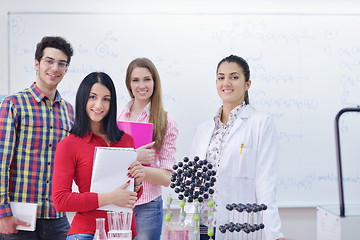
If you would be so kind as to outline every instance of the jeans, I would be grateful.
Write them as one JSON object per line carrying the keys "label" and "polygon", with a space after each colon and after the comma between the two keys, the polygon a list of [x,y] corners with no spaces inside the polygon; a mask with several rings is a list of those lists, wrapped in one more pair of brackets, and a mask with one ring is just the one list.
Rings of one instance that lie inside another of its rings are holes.
{"label": "jeans", "polygon": [[94,235],[92,234],[74,234],[67,236],[66,240],[93,240]]}
{"label": "jeans", "polygon": [[137,234],[134,240],[160,240],[161,236],[162,229],[163,215],[163,202],[161,196],[148,203],[136,206],[135,205],[134,211],[136,219],[136,225],[137,231],[136,229]]}
{"label": "jeans", "polygon": [[36,219],[36,226],[35,231],[25,231],[19,230],[18,233],[10,234],[2,234],[0,239],[9,240],[65,240],[70,227],[66,216],[58,219]]}

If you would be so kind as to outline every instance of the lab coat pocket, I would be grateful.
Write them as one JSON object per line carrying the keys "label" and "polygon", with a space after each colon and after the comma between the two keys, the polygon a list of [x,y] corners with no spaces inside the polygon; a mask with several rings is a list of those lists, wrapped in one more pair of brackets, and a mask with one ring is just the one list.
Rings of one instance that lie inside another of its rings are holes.
{"label": "lab coat pocket", "polygon": [[255,178],[256,172],[256,150],[254,150],[250,148],[244,148],[240,154],[237,165],[238,166],[233,169],[237,171],[235,175],[238,177],[249,178]]}

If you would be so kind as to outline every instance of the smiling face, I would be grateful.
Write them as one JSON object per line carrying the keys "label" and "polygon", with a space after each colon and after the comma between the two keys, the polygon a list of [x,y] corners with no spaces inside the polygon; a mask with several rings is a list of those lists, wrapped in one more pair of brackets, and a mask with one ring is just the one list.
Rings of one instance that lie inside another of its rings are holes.
{"label": "smiling face", "polygon": [[88,116],[90,120],[91,126],[93,130],[97,129],[101,129],[100,128],[102,121],[107,115],[109,113],[111,96],[109,89],[102,84],[100,83],[95,83],[91,88],[88,99],[86,107],[86,111]]}
{"label": "smiling face", "polygon": [[223,62],[219,67],[217,73],[217,78],[216,83],[218,95],[219,95],[223,102],[223,105],[228,105],[232,109],[244,102],[245,91],[248,90],[251,84],[251,82],[249,79],[246,83],[242,67],[240,67],[237,63],[233,62]]}
{"label": "smiling face", "polygon": [[[44,91],[50,91],[56,89],[57,85],[61,82],[67,70],[68,69],[59,67],[59,62],[66,63],[68,58],[65,53],[60,50],[53,48],[48,47],[43,50],[43,55],[41,61],[35,60],[35,67],[37,71],[36,83],[39,88]],[[54,64],[51,65],[47,64],[46,60],[54,61]]]}
{"label": "smiling face", "polygon": [[154,90],[154,81],[151,72],[146,68],[140,67],[136,67],[132,70],[130,80],[130,85],[133,96],[134,94],[135,101],[144,103],[145,104],[149,103]]}

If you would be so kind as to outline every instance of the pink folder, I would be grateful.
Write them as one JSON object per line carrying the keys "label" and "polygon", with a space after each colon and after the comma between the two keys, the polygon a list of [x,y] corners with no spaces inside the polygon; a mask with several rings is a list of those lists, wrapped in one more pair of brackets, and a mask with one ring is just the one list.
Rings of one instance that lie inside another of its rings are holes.
{"label": "pink folder", "polygon": [[134,144],[135,148],[137,148],[152,142],[153,127],[153,123],[130,122],[132,121],[117,121],[117,126],[118,124],[119,129],[132,136],[134,140]]}

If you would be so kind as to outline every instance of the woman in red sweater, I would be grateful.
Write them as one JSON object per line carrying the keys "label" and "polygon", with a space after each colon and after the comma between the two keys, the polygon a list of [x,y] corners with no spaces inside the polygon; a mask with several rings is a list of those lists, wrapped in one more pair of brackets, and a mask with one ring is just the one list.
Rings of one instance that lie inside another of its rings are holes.
{"label": "woman in red sweater", "polygon": [[[76,114],[75,121],[69,136],[65,138],[58,144],[55,156],[52,190],[52,196],[54,205],[58,211],[65,212],[76,212],[66,240],[79,239],[92,239],[96,229],[96,218],[107,218],[107,212],[95,209],[109,204],[113,204],[122,207],[133,208],[135,203],[142,193],[142,181],[145,175],[143,170],[143,166],[137,161],[131,164],[129,171],[129,175],[135,179],[135,187],[134,191],[125,190],[129,183],[125,183],[121,186],[111,192],[99,194],[90,191],[91,178],[92,172],[94,151],[95,147],[113,147],[134,148],[134,143],[131,136],[118,129],[116,122],[116,115],[117,111],[116,104],[116,94],[113,82],[107,74],[100,72],[93,72],[86,76],[80,85],[76,97]],[[72,192],[72,181],[76,182],[79,192]],[[133,218],[132,231],[134,237],[136,232],[134,215]],[[105,224],[107,230],[107,224]]]}

